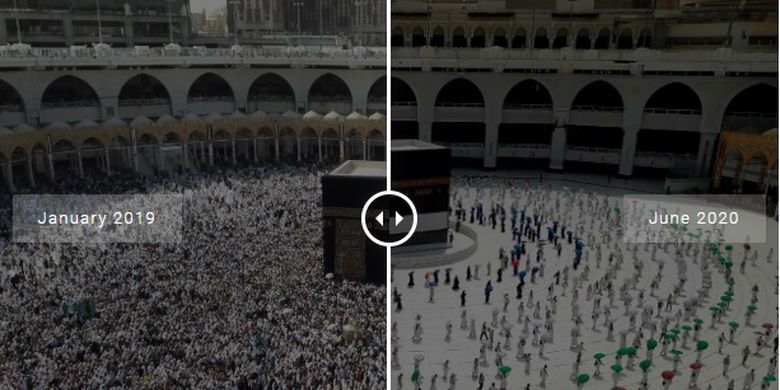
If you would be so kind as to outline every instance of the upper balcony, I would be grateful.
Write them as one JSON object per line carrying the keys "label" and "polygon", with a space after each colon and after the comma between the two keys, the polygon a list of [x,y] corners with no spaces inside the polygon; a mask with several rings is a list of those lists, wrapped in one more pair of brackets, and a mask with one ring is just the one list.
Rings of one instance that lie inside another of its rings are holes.
{"label": "upper balcony", "polygon": [[307,67],[339,67],[351,69],[384,68],[386,63],[386,48],[364,47],[345,49],[338,47],[255,47],[235,46],[230,48],[183,47],[174,44],[161,47],[138,46],[131,48],[112,48],[107,45],[83,46],[75,46],[68,48],[42,48],[18,45],[0,46],[0,68],[98,67],[111,68],[141,66],[166,66],[177,67],[204,66],[272,66],[302,68]]}
{"label": "upper balcony", "polygon": [[777,69],[777,52],[751,52],[726,48],[711,50],[659,50],[642,48],[631,50],[589,49],[584,50],[568,48],[556,49],[503,48],[499,47],[485,48],[424,47],[393,47],[391,65],[398,69],[419,69],[428,71],[434,69],[450,69],[458,71],[471,69],[488,70],[496,72],[508,72],[534,69],[547,72],[554,71],[558,73],[599,72],[607,71],[634,74],[676,72],[681,70],[695,72],[709,72],[715,75],[724,75],[728,72],[762,72],[775,73]]}

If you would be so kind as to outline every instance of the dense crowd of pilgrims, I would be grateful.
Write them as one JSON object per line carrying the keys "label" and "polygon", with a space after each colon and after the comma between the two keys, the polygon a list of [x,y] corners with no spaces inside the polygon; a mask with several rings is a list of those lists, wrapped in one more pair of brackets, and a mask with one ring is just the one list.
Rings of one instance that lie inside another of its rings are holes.
{"label": "dense crowd of pilgrims", "polygon": [[183,242],[179,244],[22,244],[9,242],[10,198],[3,198],[0,258],[0,388],[84,388],[135,387],[155,388],[322,389],[373,389],[385,387],[385,287],[339,280],[323,273],[322,265],[320,177],[325,171],[323,166],[268,165],[263,167],[226,169],[205,173],[188,173],[146,178],[117,173],[111,177],[62,178],[56,184],[42,185],[36,192],[112,194],[182,193],[184,200]]}

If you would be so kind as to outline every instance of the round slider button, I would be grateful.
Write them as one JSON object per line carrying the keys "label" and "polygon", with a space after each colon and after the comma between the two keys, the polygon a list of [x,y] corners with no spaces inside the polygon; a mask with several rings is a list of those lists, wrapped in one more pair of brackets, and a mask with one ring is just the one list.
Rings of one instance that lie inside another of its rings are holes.
{"label": "round slider button", "polygon": [[[364,205],[361,212],[361,225],[367,237],[375,244],[388,247],[395,247],[403,244],[413,236],[418,224],[418,216],[417,211],[410,198],[402,193],[391,190],[375,193]],[[373,228],[368,228],[370,223]]]}

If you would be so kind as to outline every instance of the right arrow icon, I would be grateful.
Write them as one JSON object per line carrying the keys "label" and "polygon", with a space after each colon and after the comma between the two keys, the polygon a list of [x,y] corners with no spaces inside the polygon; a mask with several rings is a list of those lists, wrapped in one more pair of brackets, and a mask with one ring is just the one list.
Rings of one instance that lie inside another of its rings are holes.
{"label": "right arrow icon", "polygon": [[396,227],[402,222],[404,218],[396,211],[395,214],[395,225]]}

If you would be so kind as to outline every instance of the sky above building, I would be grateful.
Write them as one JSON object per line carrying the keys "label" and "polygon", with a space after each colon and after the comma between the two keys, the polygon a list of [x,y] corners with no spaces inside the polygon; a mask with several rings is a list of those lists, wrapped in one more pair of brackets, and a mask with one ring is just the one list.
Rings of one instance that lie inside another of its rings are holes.
{"label": "sky above building", "polygon": [[198,12],[205,8],[207,11],[211,11],[225,5],[227,3],[223,0],[190,0],[190,7],[193,12],[197,11]]}

